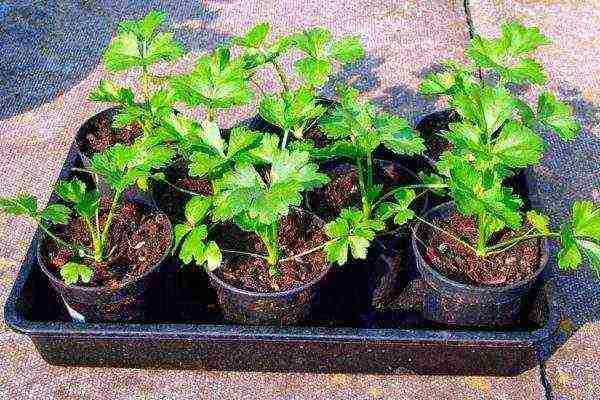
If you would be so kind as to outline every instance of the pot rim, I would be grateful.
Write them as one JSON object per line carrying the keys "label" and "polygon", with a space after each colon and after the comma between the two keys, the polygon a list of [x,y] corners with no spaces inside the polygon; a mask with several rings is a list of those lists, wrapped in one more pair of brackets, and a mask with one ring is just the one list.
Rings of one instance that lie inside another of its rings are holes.
{"label": "pot rim", "polygon": [[[327,262],[324,268],[319,276],[308,282],[302,285],[285,291],[267,292],[258,292],[236,287],[226,282],[222,279],[213,271],[207,271],[208,276],[215,281],[221,286],[235,293],[264,298],[276,298],[301,292],[321,281],[331,269],[334,263],[330,262]],[[323,220],[314,213],[313,212],[296,207],[291,207],[291,209],[297,212],[301,212],[306,213],[324,224]]]}
{"label": "pot rim", "polygon": [[169,245],[159,260],[155,263],[153,267],[137,278],[121,284],[113,288],[108,288],[104,286],[98,287],[88,287],[76,285],[68,285],[65,283],[49,270],[43,257],[42,256],[42,246],[47,235],[43,231],[38,240],[36,248],[37,261],[44,274],[50,279],[52,283],[66,290],[76,290],[87,293],[104,293],[108,291],[112,291],[115,292],[127,288],[145,278],[156,271],[165,261],[171,254],[174,240],[172,224],[167,215],[160,211],[153,210],[153,211],[147,215],[155,214],[163,217],[167,222],[170,234],[170,238]]}
{"label": "pot rim", "polygon": [[77,133],[75,137],[75,145],[80,157],[91,158],[84,152],[82,140],[87,132],[91,123],[99,118],[104,115],[118,112],[119,108],[118,106],[114,106],[105,109],[91,116],[84,121],[79,127]]}
{"label": "pot rim", "polygon": [[[435,116],[441,115],[455,111],[455,110],[449,107],[441,109],[440,109],[424,115],[420,118],[416,126],[417,127],[424,122],[427,118],[431,118]],[[435,166],[438,160],[434,160],[429,154],[424,153],[420,155],[426,161],[429,166],[435,170]]]}
{"label": "pot rim", "polygon": [[[539,266],[535,273],[527,278],[509,285],[487,286],[478,286],[457,282],[440,273],[427,262],[421,253],[417,239],[417,234],[423,223],[419,222],[412,227],[411,239],[413,252],[418,259],[417,266],[419,269],[426,268],[431,275],[436,279],[455,288],[478,293],[500,293],[522,288],[536,281],[544,270],[549,260],[549,246],[547,237],[539,239],[540,257]],[[431,213],[444,208],[455,208],[455,203],[451,201],[437,206],[431,209],[423,215],[424,220]]]}

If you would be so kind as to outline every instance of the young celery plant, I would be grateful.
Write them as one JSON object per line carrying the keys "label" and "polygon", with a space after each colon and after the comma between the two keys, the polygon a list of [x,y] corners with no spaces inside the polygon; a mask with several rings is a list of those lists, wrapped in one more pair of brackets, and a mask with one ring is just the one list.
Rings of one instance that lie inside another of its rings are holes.
{"label": "young celery plant", "polygon": [[[21,194],[13,198],[0,198],[0,210],[5,213],[18,216],[27,216],[34,219],[38,224],[39,228],[60,246],[72,251],[71,260],[60,267],[60,274],[66,284],[89,283],[94,275],[93,264],[105,261],[110,255],[107,248],[110,227],[125,189],[135,184],[138,180],[147,178],[153,169],[163,166],[172,156],[171,150],[162,147],[147,148],[140,143],[136,145],[128,146],[118,144],[101,153],[94,154],[91,164],[92,171],[106,177],[113,190],[113,196],[106,221],[102,225],[98,216],[100,208],[100,193],[96,190],[88,190],[84,182],[76,178],[69,180],[60,180],[56,187],[56,193],[69,207],[63,204],[50,204],[43,211],[38,210],[37,199],[30,195]],[[47,224],[68,224],[73,211],[83,220],[91,239],[91,248],[71,242],[56,235]]]}
{"label": "young celery plant", "polygon": [[[333,43],[331,31],[320,27],[287,36],[280,37],[273,43],[267,43],[269,28],[268,23],[260,23],[243,36],[234,38],[233,43],[246,49],[242,58],[250,76],[254,75],[258,69],[267,65],[272,66],[280,81],[282,90],[278,93],[271,93],[264,95],[259,107],[259,113],[267,122],[280,128],[284,132],[280,148],[286,148],[290,134],[301,141],[307,128],[326,112],[326,108],[318,102],[316,94],[334,73],[336,64],[346,65],[364,57],[364,49],[357,37],[347,37]],[[291,87],[292,79],[282,67],[280,58],[292,49],[300,50],[302,57],[293,64],[302,84],[297,90]]]}
{"label": "young celery plant", "polygon": [[[324,184],[328,181],[327,176],[317,172],[317,166],[310,162],[310,155],[305,152],[291,152],[279,149],[278,138],[274,135],[253,133],[244,129],[233,130],[228,145],[223,145],[224,153],[216,157],[214,152],[206,150],[203,158],[215,160],[205,163],[210,167],[202,172],[212,179],[214,195],[210,197],[195,197],[186,206],[186,223],[175,227],[177,243],[181,243],[180,257],[185,264],[194,260],[198,264],[206,263],[207,269],[212,270],[219,266],[222,252],[241,253],[227,249],[220,250],[214,241],[208,240],[211,227],[207,226],[204,221],[208,215],[214,224],[232,221],[244,230],[254,232],[259,236],[267,250],[267,256],[251,254],[263,258],[268,262],[270,274],[275,277],[278,273],[278,264],[282,261],[280,250],[277,243],[280,218],[288,214],[290,207],[300,205],[302,192]],[[255,143],[255,137],[261,138],[259,145],[240,147],[239,143]],[[267,176],[261,175],[257,170],[258,167],[270,167]]]}
{"label": "young celery plant", "polygon": [[[488,39],[477,36],[472,40],[466,54],[472,65],[462,65],[453,61],[445,61],[443,72],[428,75],[421,86],[421,93],[448,96],[450,105],[461,115],[461,121],[449,124],[449,130],[441,135],[452,144],[452,149],[444,153],[436,164],[438,176],[429,178],[447,186],[448,194],[454,199],[459,213],[476,218],[478,230],[476,243],[468,243],[455,235],[419,217],[420,221],[442,232],[483,258],[506,251],[525,240],[545,237],[559,239],[562,247],[559,257],[559,266],[574,269],[581,261],[581,253],[587,254],[595,269],[599,271],[600,249],[598,243],[600,216],[597,206],[585,201],[574,202],[572,209],[572,221],[565,224],[560,233],[549,229],[548,218],[536,211],[528,211],[525,216],[531,228],[522,231],[523,222],[522,201],[503,185],[504,180],[523,168],[538,165],[547,146],[537,131],[541,128],[553,131],[563,140],[573,140],[581,129],[570,106],[557,100],[552,93],[545,91],[539,95],[537,113],[523,100],[507,89],[507,84],[543,84],[547,78],[542,66],[530,56],[539,46],[550,42],[535,28],[528,28],[516,21],[502,25],[501,38]],[[491,244],[490,239],[506,226],[518,232],[516,237],[499,243]],[[498,77],[495,81],[475,76],[479,68]],[[589,226],[584,228],[582,220]]]}
{"label": "young celery plant", "polygon": [[[600,207],[589,201],[575,201],[571,209],[571,219],[562,223],[560,230],[552,230],[549,224],[549,218],[538,211],[532,210],[525,213],[519,210],[522,204],[521,199],[513,194],[511,189],[502,186],[501,174],[493,175],[494,171],[479,172],[466,157],[447,154],[444,159],[448,174],[446,178],[450,195],[455,201],[458,211],[467,216],[475,216],[478,228],[476,244],[470,243],[434,224],[419,217],[417,219],[458,242],[482,258],[509,251],[513,247],[527,240],[545,238],[557,240],[561,249],[558,254],[558,265],[564,269],[575,269],[582,263],[582,253],[587,256],[594,271],[600,276]],[[490,242],[493,235],[506,227],[512,228],[517,234],[512,238],[497,242]],[[523,229],[523,218],[528,222],[528,226]]]}
{"label": "young celery plant", "polygon": [[153,75],[150,69],[154,64],[163,61],[175,61],[183,55],[183,46],[174,40],[172,33],[159,31],[160,26],[165,22],[167,14],[153,10],[143,18],[137,21],[124,21],[120,23],[117,35],[110,43],[103,56],[104,66],[111,72],[120,72],[132,70],[139,71],[138,79],[142,90],[141,96],[143,101],[137,101],[134,91],[127,87],[121,87],[107,79],[103,79],[95,90],[90,93],[90,101],[105,102],[115,104],[119,107],[119,112],[113,122],[113,127],[120,128],[136,123],[140,124],[145,135],[159,135],[163,119],[173,112],[174,97],[172,92],[163,85],[168,81],[166,77]]}
{"label": "young celery plant", "polygon": [[[384,112],[379,112],[371,102],[359,100],[359,92],[355,89],[339,85],[340,105],[320,120],[320,129],[334,142],[325,148],[317,149],[308,145],[302,146],[316,158],[348,157],[356,164],[361,195],[361,210],[344,210],[339,217],[328,225],[326,231],[330,238],[338,240],[327,247],[330,257],[342,264],[346,262],[349,248],[355,258],[365,258],[370,244],[377,232],[383,230],[386,221],[393,217],[394,223],[401,225],[415,215],[408,207],[416,197],[413,188],[434,187],[430,185],[415,185],[403,188],[395,188],[386,194],[382,193],[383,187],[374,183],[374,151],[381,145],[400,155],[419,155],[425,148],[423,141],[403,118]],[[384,201],[392,196],[396,202]]]}

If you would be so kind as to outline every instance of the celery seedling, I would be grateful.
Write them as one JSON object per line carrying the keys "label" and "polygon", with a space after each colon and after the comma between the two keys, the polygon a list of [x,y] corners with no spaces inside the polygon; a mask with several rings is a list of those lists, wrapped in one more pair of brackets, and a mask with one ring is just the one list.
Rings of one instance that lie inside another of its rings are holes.
{"label": "celery seedling", "polygon": [[[121,87],[107,79],[103,79],[98,87],[90,95],[89,100],[116,104],[119,108],[119,112],[112,124],[115,128],[121,128],[138,122],[146,135],[158,135],[163,119],[173,112],[172,107],[174,101],[173,93],[162,85],[166,82],[166,77],[154,75],[150,69],[155,64],[161,61],[176,61],[183,53],[183,48],[181,44],[174,40],[172,33],[159,31],[160,26],[165,22],[167,14],[153,10],[141,20],[135,21],[124,21],[119,24],[117,36],[111,41],[103,56],[103,61],[109,72],[120,72],[132,70],[140,71],[138,77],[142,92],[143,101],[136,100],[134,92],[131,88]],[[157,84],[159,89],[151,91]]]}
{"label": "celery seedling", "polygon": [[[93,264],[106,261],[109,256],[108,252],[109,230],[123,194],[127,188],[149,177],[153,169],[164,166],[172,157],[172,151],[165,147],[147,148],[140,142],[131,146],[118,144],[101,153],[96,153],[91,162],[91,168],[94,173],[105,176],[113,191],[111,204],[104,224],[100,224],[98,214],[100,210],[100,193],[96,190],[88,190],[84,182],[76,178],[58,181],[56,193],[69,207],[63,204],[50,204],[43,211],[38,211],[37,200],[34,196],[22,194],[12,198],[0,198],[0,210],[6,214],[31,217],[37,222],[40,229],[59,245],[70,249],[73,254],[72,259],[61,267],[60,274],[66,284],[89,283],[93,275]],[[70,243],[56,235],[47,224],[67,224],[73,211],[83,220],[91,240],[91,247],[87,248],[80,244]]]}

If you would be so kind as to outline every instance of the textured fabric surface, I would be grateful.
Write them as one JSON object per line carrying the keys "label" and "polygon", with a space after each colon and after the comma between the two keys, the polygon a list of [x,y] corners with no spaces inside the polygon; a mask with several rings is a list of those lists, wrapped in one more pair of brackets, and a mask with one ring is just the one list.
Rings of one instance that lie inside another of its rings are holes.
{"label": "textured fabric surface", "polygon": [[[277,34],[299,27],[323,24],[339,35],[357,33],[366,42],[367,60],[343,72],[339,78],[352,80],[357,87],[390,111],[415,119],[441,106],[417,95],[416,88],[421,76],[440,59],[460,57],[468,36],[461,0],[400,1],[396,0],[330,1],[189,1],[60,1],[7,1],[0,4],[0,196],[30,190],[44,203],[79,124],[103,107],[85,100],[89,91],[106,73],[99,64],[99,56],[113,34],[118,20],[139,17],[155,6],[170,13],[170,25],[192,54],[176,65],[178,70],[188,69],[196,55],[260,20],[268,20]],[[149,371],[50,367],[41,360],[26,337],[14,334],[0,321],[0,398],[67,399],[309,398],[376,398],[539,399],[544,393],[537,368],[515,378],[224,373],[184,371]],[[592,196],[600,202],[598,143],[600,135],[599,22],[598,1],[473,1],[472,10],[477,30],[494,33],[501,18],[519,17],[542,28],[555,42],[539,54],[555,78],[550,86],[575,105],[586,132],[573,144],[557,144],[537,170],[546,210],[556,217],[565,212],[572,199]],[[567,276],[555,274],[565,312],[559,341],[546,349],[548,375],[557,392],[568,398],[586,398],[595,392],[578,389],[594,383],[586,380],[599,374],[580,371],[598,367],[589,354],[599,347],[597,329],[599,303],[598,286],[586,270]],[[5,300],[34,228],[30,224],[0,216],[0,303]],[[222,123],[253,114],[254,107],[248,107],[231,115],[220,115]],[[133,77],[121,76],[119,82],[131,82]]]}

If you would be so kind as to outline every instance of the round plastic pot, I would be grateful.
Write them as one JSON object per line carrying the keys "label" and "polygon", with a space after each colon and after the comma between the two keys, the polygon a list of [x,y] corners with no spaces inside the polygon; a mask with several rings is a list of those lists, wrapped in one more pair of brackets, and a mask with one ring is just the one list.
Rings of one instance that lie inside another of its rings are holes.
{"label": "round plastic pot", "polygon": [[[347,283],[352,289],[358,293],[355,297],[360,298],[368,311],[374,308],[382,308],[392,301],[398,289],[400,278],[405,270],[409,253],[410,243],[410,229],[408,224],[403,224],[390,232],[376,236],[369,249],[368,255],[365,260],[351,260],[341,268],[353,276]],[[379,165],[383,168],[391,168],[411,177],[413,181],[418,182],[419,178],[415,173],[398,161],[389,161],[381,160]],[[416,205],[416,212],[422,215],[429,207],[429,195],[424,195]],[[325,171],[330,171],[337,167],[341,162],[331,162],[322,166]],[[313,206],[318,199],[310,199]],[[307,204],[308,208],[312,208],[310,204]]]}
{"label": "round plastic pot", "polygon": [[[325,280],[331,268],[331,264],[328,264],[317,278],[298,287],[283,292],[255,292],[238,288],[223,281],[218,275],[213,272],[208,273],[210,283],[216,291],[219,303],[226,320],[245,325],[296,325],[308,318],[315,303]],[[301,209],[295,212],[308,213]],[[319,218],[310,213],[315,219]],[[228,261],[234,262],[235,258]]]}
{"label": "round plastic pot", "polygon": [[[446,277],[429,265],[422,253],[423,249],[419,241],[425,238],[425,224],[416,224],[413,229],[412,238],[412,247],[417,267],[427,287],[423,308],[424,317],[429,320],[443,324],[470,327],[488,328],[509,326],[518,322],[521,316],[521,312],[529,293],[536,283],[547,265],[549,254],[548,243],[546,239],[540,240],[540,261],[539,266],[535,273],[527,279],[510,285],[489,287],[470,285],[456,282]],[[425,219],[443,218],[448,216],[456,209],[453,201],[436,207],[424,215]]]}
{"label": "round plastic pot", "polygon": [[[85,169],[90,169],[90,157],[87,155],[84,143],[85,138],[91,133],[99,119],[106,118],[111,122],[119,112],[118,107],[112,107],[97,114],[88,119],[80,128],[76,137],[76,147],[79,158]],[[136,187],[127,188],[124,194],[126,198],[131,201],[154,207],[155,203],[151,190],[144,191]],[[102,195],[110,195],[112,191],[105,178],[101,176],[96,176],[96,186]]]}
{"label": "round plastic pot", "polygon": [[[85,287],[65,284],[61,279],[51,272],[46,262],[46,258],[43,254],[43,245],[45,236],[40,238],[37,245],[37,255],[38,263],[51,285],[61,297],[69,314],[75,322],[109,322],[132,321],[143,321],[147,313],[146,292],[154,276],[166,263],[169,258],[173,241],[172,228],[169,221],[170,244],[161,258],[149,271],[134,280],[129,281],[117,287]],[[161,213],[167,222],[169,219]]]}

